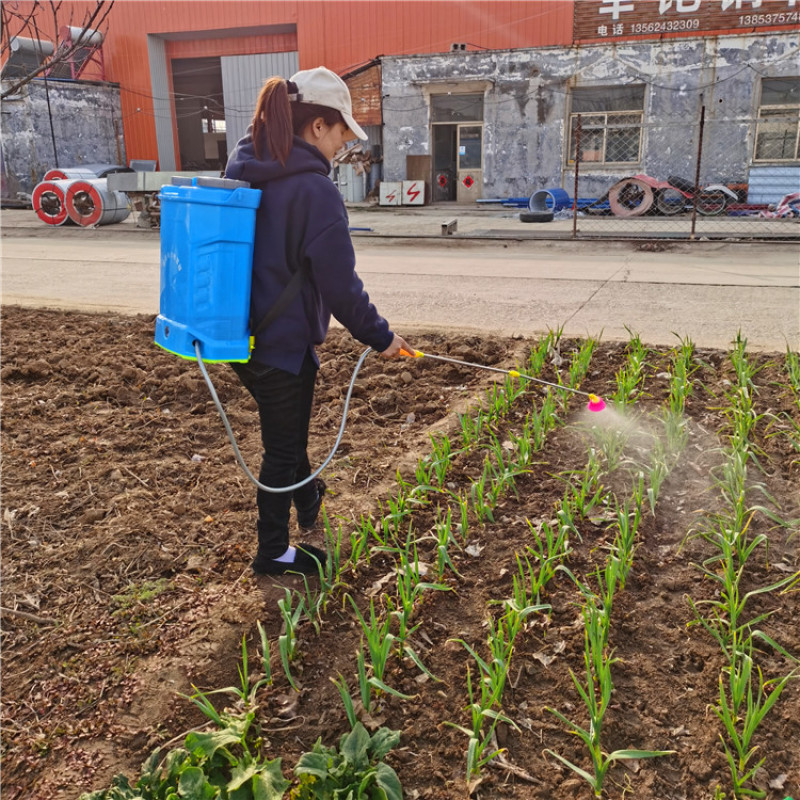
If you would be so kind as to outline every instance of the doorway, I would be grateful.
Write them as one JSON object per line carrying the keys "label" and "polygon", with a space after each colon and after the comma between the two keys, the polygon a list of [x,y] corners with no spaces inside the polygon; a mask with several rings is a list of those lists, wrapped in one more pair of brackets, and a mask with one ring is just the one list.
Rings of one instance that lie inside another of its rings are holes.
{"label": "doorway", "polygon": [[433,194],[434,201],[466,203],[473,202],[482,196],[483,114],[483,94],[449,94],[431,95]]}
{"label": "doorway", "polygon": [[221,61],[219,57],[174,59],[171,63],[178,139],[178,159],[181,169],[189,171],[223,170],[227,160],[227,154]]}
{"label": "doorway", "polygon": [[457,193],[456,185],[457,177],[457,125],[433,125],[433,197],[435,201],[442,202],[456,201]]}
{"label": "doorway", "polygon": [[462,125],[458,125],[458,160],[457,183],[457,202],[461,203],[472,202],[481,197],[482,179],[482,125]]}

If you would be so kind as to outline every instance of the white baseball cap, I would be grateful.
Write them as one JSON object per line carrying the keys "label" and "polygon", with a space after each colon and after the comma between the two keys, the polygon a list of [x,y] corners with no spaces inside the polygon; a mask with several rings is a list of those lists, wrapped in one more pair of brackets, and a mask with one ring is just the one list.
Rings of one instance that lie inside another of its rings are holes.
{"label": "white baseball cap", "polygon": [[352,103],[350,93],[346,84],[339,75],[321,66],[313,69],[299,71],[289,79],[298,86],[297,101],[329,107],[339,111],[350,131],[360,139],[366,141],[367,135],[354,119],[352,115]]}

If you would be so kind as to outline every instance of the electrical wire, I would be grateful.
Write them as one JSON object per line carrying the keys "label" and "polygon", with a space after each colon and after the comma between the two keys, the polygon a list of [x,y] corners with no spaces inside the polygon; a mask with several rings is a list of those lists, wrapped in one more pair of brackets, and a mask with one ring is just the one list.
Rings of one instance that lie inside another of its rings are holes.
{"label": "electrical wire", "polygon": [[333,458],[340,445],[345,430],[348,412],[351,398],[357,376],[368,354],[373,350],[369,347],[363,352],[355,366],[345,398],[340,426],[333,448],[317,470],[301,481],[285,487],[269,487],[259,482],[252,473],[243,458],[235,438],[232,428],[202,359],[201,346],[200,341],[194,340],[194,345],[197,362],[215,405],[219,413],[238,462],[248,478],[259,489],[269,493],[286,493],[291,492],[309,483],[320,474]]}

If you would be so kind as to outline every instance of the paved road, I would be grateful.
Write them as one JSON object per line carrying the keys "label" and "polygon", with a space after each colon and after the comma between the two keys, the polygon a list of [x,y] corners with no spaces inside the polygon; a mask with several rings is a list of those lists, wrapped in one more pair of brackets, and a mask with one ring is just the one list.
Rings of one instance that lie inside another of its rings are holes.
{"label": "paved road", "polygon": [[[752,349],[782,351],[788,346],[800,350],[800,254],[796,245],[783,244],[667,243],[663,252],[646,252],[636,243],[567,242],[536,242],[435,239],[404,239],[355,236],[358,269],[374,302],[400,333],[441,329],[531,335],[563,326],[565,335],[627,340],[633,331],[651,345],[671,345],[684,336],[700,346],[727,348],[740,330]],[[33,228],[7,230],[3,227],[2,303],[82,310],[157,314],[159,287],[159,242],[156,234],[144,232],[79,231],[62,236],[50,229],[45,235]]]}

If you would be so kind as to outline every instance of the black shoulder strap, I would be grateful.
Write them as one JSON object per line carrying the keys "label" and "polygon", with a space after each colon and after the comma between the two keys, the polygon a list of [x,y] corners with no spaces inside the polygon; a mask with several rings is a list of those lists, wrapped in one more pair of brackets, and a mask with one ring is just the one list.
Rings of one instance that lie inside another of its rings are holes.
{"label": "black shoulder strap", "polygon": [[251,337],[254,337],[263,331],[285,312],[289,305],[298,294],[303,284],[306,274],[304,268],[297,269],[277,300],[269,310],[262,318],[254,328],[251,321]]}

